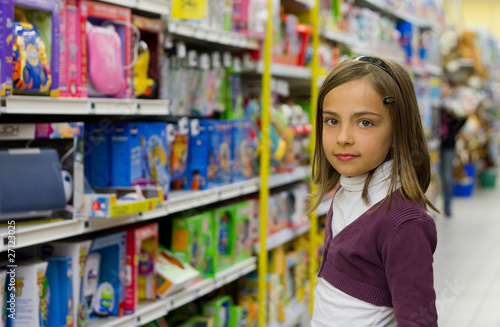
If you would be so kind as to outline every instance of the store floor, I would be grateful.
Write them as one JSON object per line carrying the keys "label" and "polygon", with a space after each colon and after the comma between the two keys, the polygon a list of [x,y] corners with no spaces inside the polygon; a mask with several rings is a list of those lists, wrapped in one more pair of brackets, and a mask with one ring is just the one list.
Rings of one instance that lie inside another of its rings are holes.
{"label": "store floor", "polygon": [[491,190],[476,188],[474,196],[470,198],[455,198],[453,204],[453,215],[450,219],[437,216],[436,221],[438,232],[438,245],[435,255],[435,283],[440,327],[500,327],[500,184],[495,189]]}

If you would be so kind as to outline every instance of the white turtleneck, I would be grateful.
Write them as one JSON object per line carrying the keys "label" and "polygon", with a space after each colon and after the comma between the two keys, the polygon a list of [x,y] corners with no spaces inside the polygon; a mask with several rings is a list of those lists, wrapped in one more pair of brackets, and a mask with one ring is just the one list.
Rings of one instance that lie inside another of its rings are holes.
{"label": "white turtleneck", "polygon": [[[316,289],[313,317],[311,323],[311,327],[327,327],[362,326],[385,327],[397,327],[393,308],[376,306],[353,297],[340,291],[320,277]],[[361,196],[368,173],[353,177],[341,176],[340,181],[341,187],[336,194],[333,201],[332,236],[333,238],[344,228],[355,220],[375,204],[384,198],[389,191],[392,160],[382,164],[376,169],[368,188],[369,201],[368,205],[362,200]]]}

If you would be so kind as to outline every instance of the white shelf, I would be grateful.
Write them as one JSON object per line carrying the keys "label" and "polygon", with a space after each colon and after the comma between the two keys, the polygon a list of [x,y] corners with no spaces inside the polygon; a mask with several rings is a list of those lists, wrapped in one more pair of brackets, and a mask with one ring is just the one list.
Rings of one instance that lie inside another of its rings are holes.
{"label": "white shelf", "polygon": [[169,104],[167,100],[121,99],[97,98],[56,98],[37,96],[9,96],[5,98],[5,106],[0,107],[0,114],[4,113],[13,114],[70,115],[169,115]]}
{"label": "white shelf", "polygon": [[[286,228],[280,231],[273,234],[267,236],[266,243],[266,250],[268,251],[276,248],[293,240],[309,231],[311,225],[307,225],[296,229]],[[260,249],[259,242],[254,245],[254,253],[258,253]]]}
{"label": "white shelf", "polygon": [[132,327],[141,326],[166,315],[171,311],[197,299],[255,270],[257,266],[255,257],[251,257],[217,274],[215,278],[206,279],[189,286],[183,290],[166,298],[149,303],[140,304],[137,310],[134,314],[118,318],[110,318],[99,319],[92,321],[91,327],[117,327],[128,326]]}
{"label": "white shelf", "polygon": [[321,203],[316,210],[316,215],[319,216],[323,216],[327,214],[330,208],[331,203],[331,199],[327,200],[326,200]]}
{"label": "white shelf", "polygon": [[169,18],[168,23],[168,31],[172,34],[210,42],[239,48],[258,50],[259,48],[259,43],[257,39],[250,38],[240,33],[229,31],[224,31],[201,25],[197,25],[177,19]]}
{"label": "white shelf", "polygon": [[[20,248],[70,237],[130,224],[137,222],[164,217],[170,214],[230,199],[257,192],[260,186],[260,179],[256,177],[247,181],[235,183],[202,191],[174,191],[169,194],[169,198],[163,206],[154,210],[126,216],[110,218],[84,218],[53,222],[45,222],[21,225],[22,220],[16,220],[16,248]],[[273,188],[302,180],[308,177],[309,167],[297,167],[293,173],[284,173],[270,176],[268,180],[269,188]],[[0,252],[7,251],[8,237],[8,228],[0,228]]]}
{"label": "white shelf", "polygon": [[170,11],[169,10],[169,3],[165,0],[101,0],[101,1],[116,5],[133,9],[137,9],[161,15],[168,15]]}
{"label": "white shelf", "polygon": [[357,42],[356,41],[355,36],[347,32],[327,29],[323,29],[320,34],[325,38],[329,40],[339,42],[349,46],[355,46]]}
{"label": "white shelf", "polygon": [[[270,68],[272,77],[276,77],[287,78],[302,79],[307,80],[312,78],[312,72],[310,68],[293,65],[289,65],[277,63],[272,63]],[[264,64],[261,60],[259,63],[258,61],[256,72],[261,75],[264,71]]]}
{"label": "white shelf", "polygon": [[270,327],[293,327],[299,324],[306,315],[308,315],[308,301],[303,300],[302,302],[297,304],[292,308],[290,308],[294,310],[286,310],[288,311],[286,315],[285,320],[281,322],[276,322],[270,325]]}

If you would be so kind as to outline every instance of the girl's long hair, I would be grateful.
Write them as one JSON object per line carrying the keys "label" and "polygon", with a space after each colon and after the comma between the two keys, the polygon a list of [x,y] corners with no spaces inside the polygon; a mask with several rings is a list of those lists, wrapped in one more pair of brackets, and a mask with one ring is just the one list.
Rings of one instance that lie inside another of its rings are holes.
{"label": "girl's long hair", "polygon": [[[340,179],[340,175],[328,161],[324,151],[322,135],[323,131],[323,121],[322,116],[324,97],[333,89],[348,82],[365,78],[373,88],[381,97],[394,96],[396,100],[394,103],[386,104],[390,115],[393,131],[393,146],[389,152],[386,160],[393,159],[391,174],[391,181],[388,193],[388,206],[390,206],[392,195],[400,183],[402,195],[417,203],[423,203],[437,212],[438,211],[425,195],[431,179],[431,171],[428,147],[424,133],[417,101],[411,78],[403,66],[394,61],[384,58],[383,60],[392,71],[400,86],[400,90],[395,80],[385,71],[375,65],[364,62],[347,60],[338,65],[326,78],[319,91],[317,102],[315,149],[312,164],[312,180],[317,186],[317,191],[311,195],[311,205],[308,212],[314,211],[322,201],[325,195],[334,190]],[[375,170],[370,171],[364,185],[362,197],[365,203],[369,203],[368,187]]]}

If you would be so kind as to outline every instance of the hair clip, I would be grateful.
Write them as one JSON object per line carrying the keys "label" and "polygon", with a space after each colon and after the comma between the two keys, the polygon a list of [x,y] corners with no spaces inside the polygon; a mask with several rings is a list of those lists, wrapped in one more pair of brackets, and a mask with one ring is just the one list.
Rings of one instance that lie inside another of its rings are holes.
{"label": "hair clip", "polygon": [[383,103],[386,104],[391,104],[396,103],[396,98],[393,96],[387,96],[383,98]]}

